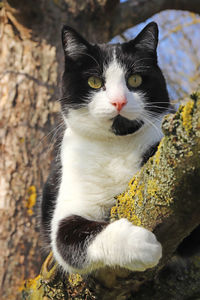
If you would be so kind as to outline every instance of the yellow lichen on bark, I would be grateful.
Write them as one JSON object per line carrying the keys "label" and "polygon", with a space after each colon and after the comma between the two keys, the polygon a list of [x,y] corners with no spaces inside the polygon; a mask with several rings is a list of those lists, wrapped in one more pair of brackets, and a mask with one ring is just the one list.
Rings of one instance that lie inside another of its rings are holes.
{"label": "yellow lichen on bark", "polygon": [[191,114],[194,106],[194,101],[191,100],[186,103],[187,104],[183,107],[182,116],[183,122],[183,126],[188,134],[189,134],[191,129],[192,129],[192,118]]}
{"label": "yellow lichen on bark", "polygon": [[36,187],[32,185],[32,186],[29,187],[28,192],[29,196],[25,205],[26,205],[27,209],[28,216],[29,214],[30,216],[33,215],[33,207],[35,206],[37,197]]}
{"label": "yellow lichen on bark", "polygon": [[161,140],[155,155],[155,161],[158,165],[160,161],[160,150],[163,145],[163,139]]}
{"label": "yellow lichen on bark", "polygon": [[155,181],[157,180],[150,179],[147,184],[147,192],[149,196],[156,197],[157,195],[158,190],[159,192],[159,187],[157,182]]}
{"label": "yellow lichen on bark", "polygon": [[[117,197],[117,202],[121,203],[121,205],[112,207],[111,212],[111,217],[113,220],[117,216],[119,216],[119,218],[125,217],[134,224],[138,226],[142,225],[141,224],[141,221],[135,210],[135,205],[137,205],[141,208],[143,201],[143,196],[142,192],[144,188],[144,185],[139,183],[138,179],[136,174],[131,180],[129,183],[129,188],[127,192],[125,192]],[[132,200],[135,199],[134,201]]]}
{"label": "yellow lichen on bark", "polygon": [[38,276],[32,279],[29,279],[25,281],[24,280],[22,284],[19,288],[19,289],[21,292],[24,288],[24,284],[25,285],[27,289],[38,289],[39,285],[40,285],[40,281],[41,277],[39,274]]}
{"label": "yellow lichen on bark", "polygon": [[81,282],[82,284],[83,278],[80,276],[82,275],[76,274],[70,274],[68,278],[69,282],[73,287],[79,285]]}

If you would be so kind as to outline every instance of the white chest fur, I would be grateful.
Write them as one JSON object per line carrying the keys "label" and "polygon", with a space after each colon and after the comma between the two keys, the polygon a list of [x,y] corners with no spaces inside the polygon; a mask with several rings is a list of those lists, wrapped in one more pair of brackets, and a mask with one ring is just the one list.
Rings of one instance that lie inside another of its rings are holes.
{"label": "white chest fur", "polygon": [[[113,196],[123,191],[132,175],[138,170],[140,162],[140,155],[136,146],[134,148],[131,140],[121,143],[118,141],[95,141],[75,135],[68,130],[66,133],[63,143],[62,154],[63,176],[63,182],[65,186],[68,186],[68,199],[75,201],[82,201],[91,205],[95,204],[103,206],[110,206]],[[71,188],[69,185],[70,181]]]}
{"label": "white chest fur", "polygon": [[55,212],[59,219],[71,214],[77,214],[90,219],[102,220],[108,214],[109,210],[114,203],[114,197],[125,190],[129,181],[135,173],[139,170],[142,159],[142,154],[152,145],[161,138],[151,127],[140,130],[136,135],[121,137],[114,137],[113,139],[99,140],[94,138],[84,137],[76,133],[69,128],[66,130],[62,144],[61,158],[62,166],[62,175],[60,188]]}

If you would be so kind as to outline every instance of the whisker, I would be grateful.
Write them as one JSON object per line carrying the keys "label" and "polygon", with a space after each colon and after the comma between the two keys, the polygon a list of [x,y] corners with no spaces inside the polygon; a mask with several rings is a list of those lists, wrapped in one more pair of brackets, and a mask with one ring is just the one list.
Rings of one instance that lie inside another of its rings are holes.
{"label": "whisker", "polygon": [[[159,137],[161,137],[161,132],[160,128],[156,126],[153,122],[148,119],[148,115],[145,113],[143,113],[142,116],[147,123],[154,127]],[[152,117],[151,115],[150,117]]]}
{"label": "whisker", "polygon": [[63,100],[68,99],[71,97],[69,96],[65,96],[67,97],[63,97],[55,100],[58,101],[59,101],[59,102]]}
{"label": "whisker", "polygon": [[148,105],[150,106],[145,106],[145,108],[154,108],[163,109],[167,109],[169,111],[174,111],[174,109],[170,107],[167,108],[162,106],[152,105],[153,106]]}
{"label": "whisker", "polygon": [[65,126],[65,124],[63,120],[56,126],[56,127],[51,130],[48,134],[43,137],[35,147],[34,150],[34,151],[38,152],[36,151],[39,150],[41,146],[44,142],[44,140],[48,138],[52,133],[53,135],[49,143],[49,146],[47,150],[46,154],[48,154],[52,145],[52,142],[55,137],[59,131],[60,130]]}
{"label": "whisker", "polygon": [[140,66],[136,67],[133,67],[135,72],[136,71],[138,70],[139,72],[141,70],[142,71],[143,70],[153,68],[150,66]]}
{"label": "whisker", "polygon": [[135,66],[135,64],[136,64],[142,61],[151,60],[152,62],[152,58],[141,58],[143,59],[139,59],[135,61],[134,61],[132,65]]}
{"label": "whisker", "polygon": [[156,102],[148,103],[146,104],[152,104],[153,103],[157,104],[164,103],[169,103],[169,101],[154,101]]}

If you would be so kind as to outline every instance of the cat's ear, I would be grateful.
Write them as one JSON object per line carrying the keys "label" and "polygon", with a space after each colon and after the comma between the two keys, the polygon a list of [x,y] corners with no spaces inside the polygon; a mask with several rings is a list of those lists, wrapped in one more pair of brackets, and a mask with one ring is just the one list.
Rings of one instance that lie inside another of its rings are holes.
{"label": "cat's ear", "polygon": [[62,43],[64,52],[66,56],[72,58],[70,59],[75,59],[79,57],[80,57],[80,55],[88,51],[90,47],[90,44],[78,33],[72,28],[68,26],[63,26],[62,31]]}
{"label": "cat's ear", "polygon": [[132,40],[129,42],[128,43],[130,47],[134,45],[137,49],[144,50],[152,52],[155,52],[157,48],[158,42],[158,27],[156,23],[155,22],[151,22],[138,34],[134,40]]}

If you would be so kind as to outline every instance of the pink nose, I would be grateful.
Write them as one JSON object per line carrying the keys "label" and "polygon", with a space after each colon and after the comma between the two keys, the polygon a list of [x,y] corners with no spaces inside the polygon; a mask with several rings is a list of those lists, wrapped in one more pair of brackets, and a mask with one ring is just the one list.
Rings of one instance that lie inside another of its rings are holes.
{"label": "pink nose", "polygon": [[119,113],[123,107],[124,106],[128,103],[127,102],[126,98],[121,99],[123,100],[119,99],[121,100],[112,101],[111,104],[116,107],[116,108],[118,111]]}

